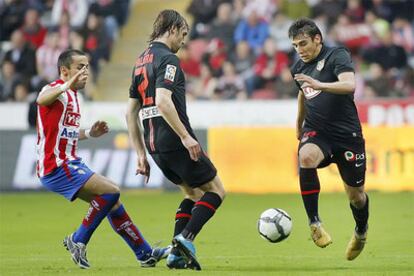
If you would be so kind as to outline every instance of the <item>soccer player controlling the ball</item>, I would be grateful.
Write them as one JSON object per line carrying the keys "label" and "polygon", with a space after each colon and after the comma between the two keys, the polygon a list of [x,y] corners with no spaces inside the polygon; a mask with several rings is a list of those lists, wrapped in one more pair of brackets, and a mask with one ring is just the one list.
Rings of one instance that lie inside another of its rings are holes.
{"label": "soccer player controlling the ball", "polygon": [[39,94],[37,101],[38,106],[37,123],[38,140],[37,145],[37,173],[41,182],[46,188],[63,196],[70,201],[80,198],[90,204],[86,215],[78,229],[64,239],[64,245],[70,253],[73,261],[81,268],[90,268],[86,255],[86,247],[93,233],[106,216],[112,227],[126,242],[133,251],[143,267],[152,267],[161,259],[168,255],[169,248],[161,248],[152,249],[131,220],[123,205],[119,200],[120,191],[117,185],[105,177],[95,173],[88,168],[77,155],[78,140],[100,137],[110,131],[105,121],[96,121],[89,130],[80,129],[80,106],[78,96],[78,90],[84,88],[88,77],[88,59],[83,52],[76,50],[66,50],[58,57],[58,67],[60,78],[44,87]]}
{"label": "soccer player controlling the ball", "polygon": [[[138,58],[133,69],[128,105],[127,122],[130,136],[138,157],[137,173],[150,177],[150,169],[147,159],[144,144],[150,154],[165,176],[172,182],[178,185],[184,193],[184,198],[176,212],[173,244],[173,248],[167,259],[167,264],[169,268],[183,269],[187,268],[200,270],[201,268],[196,258],[193,241],[204,225],[215,213],[223,201],[225,194],[223,185],[217,174],[217,170],[203,151],[191,127],[186,112],[185,79],[179,60],[175,54],[182,46],[189,29],[186,20],[177,12],[173,10],[164,10],[159,14],[154,23],[149,46]],[[142,134],[137,122],[140,109],[143,122],[144,133]]]}
{"label": "soccer player controlling the ball", "polygon": [[332,163],[336,163],[342,178],[356,225],[355,230],[346,250],[346,258],[353,261],[362,251],[366,242],[368,226],[368,197],[364,190],[366,164],[365,143],[353,97],[355,86],[355,77],[353,65],[349,52],[344,47],[328,47],[324,45],[321,32],[314,22],[308,19],[299,19],[290,26],[288,34],[294,48],[299,55],[299,59],[290,70],[299,89],[298,99],[297,137],[300,141],[299,146],[299,173],[301,194],[309,220],[312,239],[316,245],[323,248],[332,243],[332,239],[322,226],[318,211],[318,198],[320,190],[320,185],[317,173],[317,168],[322,168]]}

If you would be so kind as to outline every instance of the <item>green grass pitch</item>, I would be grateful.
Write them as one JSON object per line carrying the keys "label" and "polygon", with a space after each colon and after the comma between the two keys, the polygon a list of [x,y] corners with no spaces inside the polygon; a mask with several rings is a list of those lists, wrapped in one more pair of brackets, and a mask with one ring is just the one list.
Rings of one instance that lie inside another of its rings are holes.
{"label": "green grass pitch", "polygon": [[[307,275],[311,274],[328,275],[414,275],[414,193],[390,193],[370,192],[370,226],[367,245],[363,253],[355,260],[351,262],[345,260],[345,249],[354,227],[352,216],[344,193],[332,194],[320,194],[320,213],[324,221],[326,228],[333,238],[333,244],[324,249],[317,248],[310,239],[304,209],[299,195],[283,195],[279,194],[259,195],[229,194],[226,200],[215,216],[205,227],[196,240],[197,255],[204,270],[198,274],[209,275]],[[95,233],[88,246],[88,258],[93,268],[86,270],[78,269],[72,262],[62,243],[63,237],[76,229],[87,210],[87,205],[79,201],[69,203],[59,196],[51,193],[0,194],[0,275],[167,275],[186,275],[199,272],[177,270],[171,272],[165,265],[165,261],[160,262],[156,268],[140,268],[132,253],[122,239],[113,232],[106,220]],[[171,239],[175,210],[182,196],[178,193],[125,191],[120,197],[134,221],[150,243],[162,240],[165,246]],[[259,214],[264,210],[271,207],[283,208],[293,217],[293,231],[288,239],[278,244],[272,244],[262,239],[257,232],[256,225]]]}

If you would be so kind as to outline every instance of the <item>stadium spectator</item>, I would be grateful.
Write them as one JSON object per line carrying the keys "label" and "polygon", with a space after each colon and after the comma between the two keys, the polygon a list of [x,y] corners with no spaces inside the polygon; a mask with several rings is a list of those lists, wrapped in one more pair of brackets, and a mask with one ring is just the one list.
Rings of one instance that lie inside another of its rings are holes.
{"label": "stadium spectator", "polygon": [[46,35],[47,31],[47,29],[41,25],[40,19],[39,16],[39,12],[35,9],[31,8],[26,11],[24,19],[24,22],[21,28],[23,35],[24,36],[26,41],[30,43],[31,46],[35,49],[39,48],[42,45]]}
{"label": "stadium spectator", "polygon": [[230,53],[230,61],[233,63],[236,73],[240,75],[243,79],[245,83],[248,95],[251,95],[254,89],[254,81],[253,76],[254,72],[253,70],[253,66],[255,59],[254,55],[251,53],[251,49],[246,41],[240,41],[236,46],[235,51]]}
{"label": "stadium spectator", "polygon": [[200,77],[194,80],[188,88],[190,99],[205,100],[209,100],[213,98],[214,94],[217,84],[217,78],[213,77],[210,67],[206,63],[201,63],[200,68]]}
{"label": "stadium spectator", "polygon": [[55,0],[52,11],[52,25],[58,25],[61,18],[64,12],[68,12],[70,16],[70,23],[71,27],[77,29],[82,28],[84,24],[87,17],[89,6],[88,1],[82,0]]}
{"label": "stadium spectator", "polygon": [[279,98],[280,99],[290,99],[295,98],[297,97],[298,89],[294,81],[290,72],[289,68],[285,67],[287,68],[282,69],[280,76],[276,81],[275,88],[275,97]]}
{"label": "stadium spectator", "polygon": [[217,17],[213,21],[211,24],[211,27],[206,36],[210,40],[214,38],[220,39],[225,45],[227,50],[232,50],[234,45],[233,35],[236,25],[236,23],[231,15],[232,11],[232,5],[229,3],[221,3],[218,7],[217,13]]}
{"label": "stadium spectator", "polygon": [[234,35],[234,39],[236,44],[242,41],[247,41],[250,47],[256,55],[259,54],[269,34],[269,27],[267,22],[260,18],[258,12],[253,9],[249,9],[245,8],[243,12],[244,17],[238,24],[235,31]]}
{"label": "stadium spectator", "polygon": [[36,63],[35,52],[26,42],[23,35],[22,31],[19,29],[13,32],[11,37],[11,41],[12,47],[9,51],[6,52],[4,59],[12,62],[15,66],[16,72],[21,74],[22,77],[29,80],[36,74]]}
{"label": "stadium spectator", "polygon": [[55,31],[49,31],[46,37],[45,42],[36,52],[36,61],[38,77],[41,79],[39,80],[47,83],[52,81],[58,78],[58,72],[56,68],[57,61],[59,56],[63,50],[59,45],[60,37],[59,33]]}
{"label": "stadium spectator", "polygon": [[413,27],[407,19],[399,17],[396,17],[392,24],[392,29],[391,31],[394,44],[403,47],[407,53],[412,54],[414,53],[414,32]]}
{"label": "stadium spectator", "polygon": [[277,79],[280,75],[283,69],[288,67],[289,61],[288,56],[283,52],[278,50],[276,44],[273,39],[269,38],[265,42],[262,53],[257,57],[254,66],[254,89],[269,88],[273,88]]}
{"label": "stadium spectator", "polygon": [[344,12],[347,17],[349,18],[352,23],[361,23],[364,21],[365,15],[365,10],[361,3],[361,0],[347,0],[347,6]]}
{"label": "stadium spectator", "polygon": [[61,49],[65,49],[69,48],[70,42],[70,34],[72,29],[70,25],[70,14],[66,11],[64,12],[63,12],[59,21],[59,24],[54,28],[58,30],[59,36],[59,46]]}
{"label": "stadium spectator", "polygon": [[237,75],[233,64],[229,62],[224,62],[223,67],[223,75],[218,78],[216,87],[214,93],[213,99],[228,100],[235,99],[239,100],[243,100],[247,98],[247,94],[244,80],[241,75]]}
{"label": "stadium spectator", "polygon": [[105,31],[105,28],[102,22],[103,18],[96,14],[92,13],[88,15],[86,25],[82,31],[84,42],[84,49],[86,53],[90,56],[90,63],[93,75],[92,74],[92,79],[95,84],[100,70],[100,63],[104,62],[109,60],[110,54],[110,46],[111,42]]}
{"label": "stadium spectator", "polygon": [[389,32],[385,37],[382,38],[380,46],[373,48],[367,48],[363,50],[362,56],[364,60],[370,63],[376,63],[380,64],[382,68],[386,71],[393,68],[400,69],[404,68],[407,64],[407,54],[402,47],[394,44],[392,40],[392,36]]}
{"label": "stadium spectator", "polygon": [[216,16],[217,9],[220,2],[220,0],[192,0],[190,4],[187,9],[187,12],[193,16],[193,23],[190,29],[190,33],[189,38],[192,39],[196,39],[201,37],[205,37],[210,27],[209,25]]}
{"label": "stadium spectator", "polygon": [[225,44],[219,39],[216,38],[211,40],[207,47],[207,51],[202,58],[202,61],[209,66],[213,76],[216,77],[220,77],[222,74],[222,67],[224,63],[227,59],[227,50]]}
{"label": "stadium spectator", "polygon": [[23,23],[24,16],[28,6],[26,1],[18,0],[9,1],[0,5],[0,41],[9,41],[13,32],[20,27]]}
{"label": "stadium spectator", "polygon": [[13,99],[13,101],[18,102],[28,102],[29,100],[29,86],[27,83],[23,82],[19,82],[16,86],[14,90]]}
{"label": "stadium spectator", "polygon": [[1,65],[0,84],[0,102],[13,100],[14,91],[17,84],[22,82],[22,78],[21,78],[20,74],[15,72],[15,65],[9,60],[4,60]]}
{"label": "stadium spectator", "polygon": [[279,12],[274,15],[274,16],[272,20],[270,21],[269,32],[270,37],[275,41],[277,41],[278,48],[279,50],[287,53],[293,50],[292,49],[291,43],[289,39],[286,35],[287,31],[288,31],[289,27],[293,21],[284,14],[280,12]]}

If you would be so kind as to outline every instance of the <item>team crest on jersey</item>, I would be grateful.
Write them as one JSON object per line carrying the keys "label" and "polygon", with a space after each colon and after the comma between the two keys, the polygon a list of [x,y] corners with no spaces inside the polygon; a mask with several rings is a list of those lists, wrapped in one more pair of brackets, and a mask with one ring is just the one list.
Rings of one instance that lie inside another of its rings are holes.
{"label": "team crest on jersey", "polygon": [[173,65],[167,64],[164,78],[166,80],[168,80],[172,82],[174,81],[175,76],[177,69],[177,67]]}
{"label": "team crest on jersey", "polygon": [[320,60],[317,64],[316,70],[317,69],[319,71],[320,71],[324,68],[325,60],[326,59],[324,59]]}
{"label": "team crest on jersey", "polygon": [[80,123],[81,115],[78,113],[68,111],[65,113],[64,124],[66,126],[72,126],[79,127],[80,125]]}
{"label": "team crest on jersey", "polygon": [[315,97],[321,93],[323,91],[319,90],[314,90],[313,88],[309,87],[306,87],[302,88],[302,90],[304,93],[304,97],[305,95],[306,99],[310,99]]}

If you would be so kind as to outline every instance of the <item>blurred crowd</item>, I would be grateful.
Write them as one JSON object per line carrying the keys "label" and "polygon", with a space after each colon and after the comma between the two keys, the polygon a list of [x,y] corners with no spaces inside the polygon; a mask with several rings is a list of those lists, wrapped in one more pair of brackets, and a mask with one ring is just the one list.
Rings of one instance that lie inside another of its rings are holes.
{"label": "blurred crowd", "polygon": [[[120,30],[127,20],[130,0],[0,0],[0,101],[33,102],[41,88],[46,84],[58,78],[57,60],[62,51],[69,48],[84,50],[90,56],[90,69],[91,79],[96,82],[101,66],[110,60],[113,43],[117,40]],[[84,95],[86,99],[90,98],[87,89]]]}
{"label": "blurred crowd", "polygon": [[289,68],[297,59],[287,34],[289,27],[294,20],[301,17],[313,18],[322,31],[324,44],[328,46],[345,46],[351,51],[356,71],[357,86],[355,94],[356,100],[378,97],[414,97],[414,1],[410,0],[227,0],[192,0],[187,11],[193,18],[190,34],[190,39],[185,48],[178,53],[188,81],[188,95],[194,99],[216,99],[220,100],[235,99],[284,99],[297,97],[298,89],[292,79]]}

